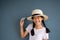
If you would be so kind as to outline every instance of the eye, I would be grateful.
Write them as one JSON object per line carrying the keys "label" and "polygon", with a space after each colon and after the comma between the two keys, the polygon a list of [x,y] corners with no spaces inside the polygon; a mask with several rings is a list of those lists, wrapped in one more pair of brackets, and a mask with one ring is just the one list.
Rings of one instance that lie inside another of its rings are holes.
{"label": "eye", "polygon": [[36,17],[39,18],[40,18],[40,16]]}

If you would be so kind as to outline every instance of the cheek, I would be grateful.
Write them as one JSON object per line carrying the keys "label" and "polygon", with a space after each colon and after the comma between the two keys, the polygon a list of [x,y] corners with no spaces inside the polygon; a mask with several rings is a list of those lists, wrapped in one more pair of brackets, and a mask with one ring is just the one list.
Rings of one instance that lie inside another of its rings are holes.
{"label": "cheek", "polygon": [[34,18],[32,21],[35,22]]}
{"label": "cheek", "polygon": [[41,18],[39,19],[40,23],[43,19]]}
{"label": "cheek", "polygon": [[36,20],[34,18],[33,22],[36,23]]}
{"label": "cheek", "polygon": [[36,22],[35,18],[33,21],[34,22]]}

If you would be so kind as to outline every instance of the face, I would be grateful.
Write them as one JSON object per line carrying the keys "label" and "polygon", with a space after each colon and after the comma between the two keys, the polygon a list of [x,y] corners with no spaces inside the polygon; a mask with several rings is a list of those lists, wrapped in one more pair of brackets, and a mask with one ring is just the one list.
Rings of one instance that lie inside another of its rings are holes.
{"label": "face", "polygon": [[33,16],[33,22],[36,24],[40,24],[42,22],[43,18],[40,16]]}

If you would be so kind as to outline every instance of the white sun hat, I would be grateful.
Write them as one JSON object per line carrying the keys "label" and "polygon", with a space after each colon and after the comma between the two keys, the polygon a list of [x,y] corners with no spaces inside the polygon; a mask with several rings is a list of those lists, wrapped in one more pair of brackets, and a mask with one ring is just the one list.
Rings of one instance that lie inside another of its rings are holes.
{"label": "white sun hat", "polygon": [[48,18],[48,16],[43,14],[43,11],[39,9],[36,9],[32,11],[32,16],[27,17],[27,21],[28,20],[32,21],[32,17],[35,15],[36,16],[43,16],[44,17],[44,21],[46,21]]}

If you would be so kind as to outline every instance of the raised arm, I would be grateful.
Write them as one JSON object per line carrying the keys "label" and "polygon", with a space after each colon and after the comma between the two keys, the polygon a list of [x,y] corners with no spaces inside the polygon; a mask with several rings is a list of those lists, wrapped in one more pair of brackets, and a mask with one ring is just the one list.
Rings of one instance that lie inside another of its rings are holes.
{"label": "raised arm", "polygon": [[21,38],[24,38],[28,33],[26,30],[25,32],[23,28],[24,26],[24,20],[23,17],[20,21],[20,32]]}

